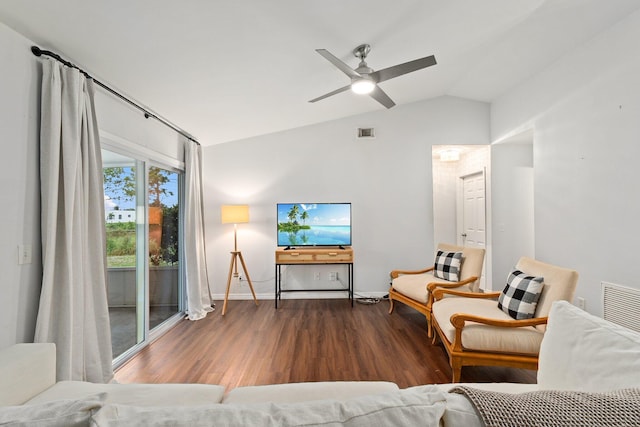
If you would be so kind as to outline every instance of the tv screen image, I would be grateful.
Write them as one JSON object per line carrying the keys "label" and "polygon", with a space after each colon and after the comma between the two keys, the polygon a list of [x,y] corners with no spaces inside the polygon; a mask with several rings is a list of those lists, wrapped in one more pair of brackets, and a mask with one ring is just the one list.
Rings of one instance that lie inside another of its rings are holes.
{"label": "tv screen image", "polygon": [[351,246],[351,203],[277,203],[277,245],[290,247],[315,246]]}

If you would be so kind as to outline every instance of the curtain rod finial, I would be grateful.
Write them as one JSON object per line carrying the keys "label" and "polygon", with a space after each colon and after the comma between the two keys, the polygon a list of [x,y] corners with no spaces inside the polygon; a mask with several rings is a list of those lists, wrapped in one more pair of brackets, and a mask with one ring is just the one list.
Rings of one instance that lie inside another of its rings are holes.
{"label": "curtain rod finial", "polygon": [[42,55],[42,50],[37,46],[32,46],[31,49],[32,53],[36,56],[38,56],[38,57]]}

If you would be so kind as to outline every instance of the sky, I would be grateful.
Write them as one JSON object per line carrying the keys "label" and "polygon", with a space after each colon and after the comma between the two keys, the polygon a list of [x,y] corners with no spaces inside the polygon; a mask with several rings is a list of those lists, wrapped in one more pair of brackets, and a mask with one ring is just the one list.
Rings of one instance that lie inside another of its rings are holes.
{"label": "sky", "polygon": [[[131,210],[135,209],[135,200],[127,197],[121,189],[113,189],[110,191],[105,191],[104,195],[105,211],[113,211],[117,206],[121,210]],[[162,186],[166,191],[167,194],[161,195],[161,203],[167,206],[175,206],[178,202],[178,174],[173,172],[169,172],[169,181]],[[123,167],[123,172],[122,177],[129,175],[132,176],[135,168],[131,167]]]}
{"label": "sky", "polygon": [[[310,217],[306,221],[306,225],[350,225],[351,217],[350,211],[351,207],[350,203],[316,203],[310,204],[299,203],[295,204],[278,204],[278,223],[290,221],[287,215],[293,205],[298,205],[300,212],[306,211]],[[299,218],[298,222],[302,222]]]}

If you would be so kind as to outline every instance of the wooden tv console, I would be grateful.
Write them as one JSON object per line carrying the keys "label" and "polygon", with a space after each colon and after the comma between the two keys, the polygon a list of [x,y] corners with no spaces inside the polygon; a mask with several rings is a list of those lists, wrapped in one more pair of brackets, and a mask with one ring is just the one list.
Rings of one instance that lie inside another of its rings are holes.
{"label": "wooden tv console", "polygon": [[[277,309],[279,300],[283,292],[296,292],[305,291],[309,292],[324,291],[346,291],[353,307],[353,264],[354,256],[352,247],[343,248],[315,248],[293,249],[279,249],[275,251],[275,308]],[[283,290],[281,284],[281,267],[284,265],[312,265],[316,264],[342,264],[348,266],[348,284],[347,288],[335,289],[287,289]]]}

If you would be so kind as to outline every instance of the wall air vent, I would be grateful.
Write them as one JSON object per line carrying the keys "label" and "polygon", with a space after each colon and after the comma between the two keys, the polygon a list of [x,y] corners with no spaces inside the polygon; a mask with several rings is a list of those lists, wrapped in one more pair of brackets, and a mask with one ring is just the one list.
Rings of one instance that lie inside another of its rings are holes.
{"label": "wall air vent", "polygon": [[631,288],[610,283],[605,282],[601,282],[603,299],[603,315],[604,319],[620,325],[640,333],[640,289]]}
{"label": "wall air vent", "polygon": [[375,138],[374,128],[358,128],[357,138],[360,139],[371,139]]}

